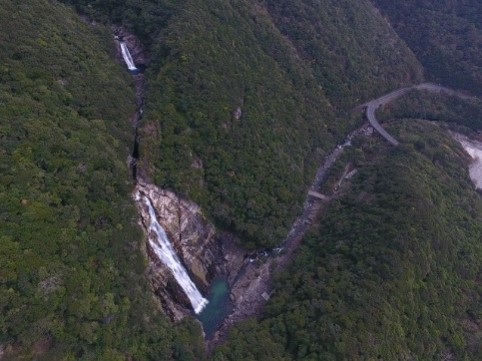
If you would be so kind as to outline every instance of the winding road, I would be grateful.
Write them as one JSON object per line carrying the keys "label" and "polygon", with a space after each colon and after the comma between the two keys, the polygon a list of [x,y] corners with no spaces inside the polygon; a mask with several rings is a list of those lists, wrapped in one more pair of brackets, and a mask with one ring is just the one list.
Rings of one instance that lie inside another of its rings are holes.
{"label": "winding road", "polygon": [[[469,99],[473,97],[461,92],[432,83],[423,83],[415,86],[401,88],[363,104],[368,122],[350,133],[342,144],[338,145],[325,157],[323,162],[318,169],[312,184],[309,189],[299,217],[294,221],[288,234],[279,247],[268,254],[263,251],[265,255],[255,262],[246,262],[240,274],[231,286],[231,294],[233,301],[234,310],[223,322],[212,339],[206,341],[209,350],[226,339],[229,329],[239,321],[260,314],[269,297],[273,291],[271,286],[273,276],[285,268],[292,258],[293,254],[298,247],[322,208],[332,200],[338,197],[338,191],[329,196],[318,193],[326,179],[329,170],[341,156],[345,148],[351,146],[351,141],[355,136],[370,133],[369,124],[392,145],[396,146],[400,143],[382,127],[376,118],[376,109],[414,90],[423,90],[457,96],[463,99]],[[133,119],[134,126],[136,130],[136,138],[133,156],[136,158],[135,150],[138,143],[137,134],[137,123],[142,116],[143,104],[144,77],[137,75],[136,90],[138,107]],[[139,74],[132,72],[133,62],[130,57],[123,56],[132,75]],[[346,171],[339,181],[339,186],[346,177]],[[124,56],[128,49],[124,43],[125,49],[121,48]]]}
{"label": "winding road", "polygon": [[463,99],[471,99],[472,97],[462,92],[431,83],[423,83],[418,85],[398,89],[368,102],[363,105],[366,111],[366,117],[375,130],[390,143],[395,146],[396,146],[400,143],[384,129],[377,120],[375,114],[376,109],[385,104],[390,102],[403,95],[404,95],[413,90],[424,90],[432,92],[441,93],[459,97]]}
{"label": "winding road", "polygon": [[[291,259],[294,252],[300,244],[306,233],[313,223],[324,204],[328,204],[331,200],[337,198],[339,193],[321,197],[312,195],[319,192],[326,178],[327,172],[340,157],[346,147],[351,146],[351,141],[356,135],[368,134],[369,124],[392,145],[396,146],[400,143],[384,129],[377,120],[375,114],[376,109],[414,90],[424,90],[437,93],[443,93],[465,99],[476,98],[462,92],[431,83],[424,83],[417,85],[398,89],[362,105],[365,109],[368,122],[349,134],[342,144],[338,145],[325,157],[316,174],[312,184],[309,189],[300,215],[294,222],[287,236],[277,249],[284,252],[274,252],[259,262],[247,263],[244,268],[242,274],[231,287],[232,298],[235,304],[233,313],[229,315],[211,340],[207,340],[208,349],[211,350],[226,339],[230,327],[239,321],[260,314],[270,295],[273,291],[271,287],[272,277],[286,266]],[[339,183],[343,181],[343,176]]]}

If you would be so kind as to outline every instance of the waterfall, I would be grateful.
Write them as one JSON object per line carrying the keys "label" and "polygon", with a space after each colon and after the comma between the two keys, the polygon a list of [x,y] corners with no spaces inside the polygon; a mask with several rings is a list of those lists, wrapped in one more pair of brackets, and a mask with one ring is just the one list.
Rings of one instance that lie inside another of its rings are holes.
{"label": "waterfall", "polygon": [[196,314],[200,313],[203,308],[207,305],[208,301],[203,297],[190,278],[185,268],[181,263],[162,226],[158,223],[155,211],[149,198],[136,192],[136,201],[142,200],[149,210],[150,222],[148,228],[148,235],[149,243],[152,249],[161,262],[169,268],[178,283],[182,288],[189,299]]}
{"label": "waterfall", "polygon": [[462,146],[472,159],[472,161],[469,167],[469,175],[472,181],[478,190],[482,190],[482,143],[475,140],[470,139],[462,134],[452,133],[455,138]]}
{"label": "waterfall", "polygon": [[122,55],[125,62],[127,66],[130,71],[138,71],[138,70],[135,65],[130,53],[125,42],[121,40],[120,44]]}

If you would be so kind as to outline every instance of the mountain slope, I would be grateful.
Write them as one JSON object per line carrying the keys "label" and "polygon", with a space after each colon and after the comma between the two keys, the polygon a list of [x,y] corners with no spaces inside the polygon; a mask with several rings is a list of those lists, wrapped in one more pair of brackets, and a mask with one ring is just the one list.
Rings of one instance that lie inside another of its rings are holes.
{"label": "mountain slope", "polygon": [[2,32],[0,39],[0,245],[0,348],[4,359],[55,359],[116,360],[131,357],[138,359],[169,359],[176,351],[171,347],[174,333],[165,318],[160,316],[144,277],[145,261],[140,251],[141,234],[136,223],[136,213],[130,198],[131,184],[126,161],[132,141],[130,118],[135,109],[135,100],[128,74],[122,66],[114,62],[115,52],[111,35],[104,27],[85,25],[70,9],[54,2],[40,0],[16,1],[4,0],[0,9]]}
{"label": "mountain slope", "polygon": [[260,322],[249,321],[235,328],[228,343],[217,350],[217,360],[271,360],[274,354],[283,355],[285,359],[361,360],[366,359],[402,360],[417,359],[457,359],[478,360],[482,355],[480,272],[482,263],[481,227],[482,201],[470,182],[465,165],[466,157],[460,147],[444,132],[432,125],[412,120],[391,128],[404,145],[388,151],[379,146],[371,149],[364,143],[364,157],[358,157],[357,166],[362,166],[367,156],[370,161],[362,167],[355,177],[349,193],[334,203],[320,221],[318,227],[307,237],[299,255],[277,284],[277,291],[268,304],[265,315]]}
{"label": "mountain slope", "polygon": [[375,4],[387,15],[397,32],[407,43],[427,70],[428,75],[434,80],[453,87],[468,90],[478,94],[482,94],[482,4],[479,0],[456,1],[452,0],[430,1],[411,0],[407,1],[374,0]]}
{"label": "mountain slope", "polygon": [[[130,193],[132,186],[126,164],[133,136],[129,120],[135,109],[133,86],[124,68],[115,62],[112,35],[102,26],[82,23],[71,9],[48,0],[3,1],[0,12],[3,34],[0,38],[0,265],[0,350],[6,347],[6,359],[148,359],[204,359],[200,327],[189,319],[173,328],[158,311],[144,277],[146,266]],[[208,217],[222,229],[231,231],[249,248],[275,246],[286,236],[321,158],[363,119],[348,110],[373,96],[421,79],[421,66],[369,1],[143,0],[109,1],[67,0],[85,14],[105,22],[122,23],[144,41],[150,54],[144,117],[139,129],[140,149],[139,173],[162,187],[170,188],[201,204]],[[404,145],[392,150],[371,138],[356,142],[359,147],[348,155],[360,172],[353,181],[351,190],[331,206],[307,239],[292,266],[281,276],[262,321],[249,320],[233,330],[228,343],[215,351],[213,359],[254,360],[377,358],[389,359],[480,358],[481,200],[468,181],[461,149],[439,130],[420,122],[404,122],[391,128]],[[481,123],[475,116],[469,123]]]}
{"label": "mountain slope", "polygon": [[347,110],[370,96],[420,78],[420,69],[414,57],[368,2],[357,4],[328,1],[285,3],[246,1],[191,1],[185,2],[181,10],[172,16],[152,47],[152,60],[148,72],[148,86],[146,115],[142,129],[141,157],[149,167],[146,172],[159,185],[174,188],[200,203],[217,225],[238,235],[247,247],[273,246],[285,236],[289,226],[299,209],[303,195],[319,161],[359,119],[345,114]]}
{"label": "mountain slope", "polygon": [[417,59],[407,49],[405,44],[389,26],[369,1],[335,1],[326,0],[317,2],[309,1],[294,2],[290,1],[267,1],[269,12],[282,33],[291,40],[299,52],[311,66],[331,103],[343,108],[357,105],[363,100],[370,99],[393,88],[398,85],[419,80]]}

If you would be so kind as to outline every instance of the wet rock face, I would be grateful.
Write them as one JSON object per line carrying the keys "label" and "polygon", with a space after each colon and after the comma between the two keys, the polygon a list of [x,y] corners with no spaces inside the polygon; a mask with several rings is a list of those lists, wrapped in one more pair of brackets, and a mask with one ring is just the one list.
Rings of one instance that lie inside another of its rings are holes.
{"label": "wet rock face", "polygon": [[451,134],[462,146],[466,152],[471,158],[469,166],[469,175],[476,189],[482,190],[482,142],[476,139],[471,139],[461,134],[451,132]]}
{"label": "wet rock face", "polygon": [[137,37],[122,27],[113,27],[112,30],[115,35],[115,40],[117,51],[117,57],[119,62],[123,62],[122,54],[120,45],[120,41],[124,41],[128,48],[136,67],[141,71],[133,76],[136,92],[137,111],[131,121],[136,128],[141,115],[142,117],[141,110],[143,106],[144,98],[145,75],[143,73],[149,62],[149,55],[146,49]]}
{"label": "wet rock face", "polygon": [[127,45],[136,66],[147,66],[149,60],[147,52],[140,40],[126,29],[122,27],[114,27],[113,30],[114,34],[119,38],[117,39],[124,41]]}
{"label": "wet rock face", "polygon": [[[140,181],[137,185],[135,191],[147,196],[151,201],[157,213],[157,220],[164,229],[178,256],[188,272],[191,278],[202,293],[206,294],[213,279],[220,276],[233,280],[243,265],[244,253],[227,237],[217,234],[215,228],[204,217],[199,206],[194,203],[181,198],[177,194]],[[147,253],[150,264],[148,273],[154,292],[159,298],[163,309],[175,322],[190,313],[190,303],[186,296],[176,282],[169,269],[158,260],[147,242]],[[142,202],[136,202],[141,215],[141,221],[145,230],[150,220],[148,211]]]}
{"label": "wet rock face", "polygon": [[[189,301],[186,296],[177,284],[174,278],[168,274],[168,270],[160,264],[156,264],[153,262],[149,268],[147,274],[151,284],[153,292],[159,302],[161,308],[168,317],[175,322],[179,321],[184,317],[190,313],[190,306]],[[152,262],[152,258],[150,258],[150,262]]]}
{"label": "wet rock face", "polygon": [[214,227],[206,221],[202,215],[200,208],[195,204],[180,198],[174,193],[170,191],[160,189],[152,185],[143,185],[139,184],[138,189],[149,198],[157,212],[159,222],[166,232],[178,255],[182,260],[184,265],[195,279],[196,284],[201,283],[201,287],[208,287],[210,281],[214,275],[209,274],[210,267],[216,260],[216,256],[220,257],[220,248],[217,239],[214,237],[215,231]]}

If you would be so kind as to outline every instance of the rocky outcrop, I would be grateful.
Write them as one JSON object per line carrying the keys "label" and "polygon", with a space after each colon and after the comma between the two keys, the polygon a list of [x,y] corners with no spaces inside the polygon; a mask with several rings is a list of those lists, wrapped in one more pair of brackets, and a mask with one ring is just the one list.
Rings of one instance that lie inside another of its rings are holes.
{"label": "rocky outcrop", "polygon": [[[147,66],[149,61],[149,57],[147,52],[145,48],[139,39],[125,28],[123,27],[114,27],[113,32],[118,38],[126,43],[128,47],[135,64],[140,67]],[[118,49],[119,59],[121,59],[120,53],[120,49]]]}
{"label": "rocky outcrop", "polygon": [[471,139],[464,135],[454,132],[450,132],[453,138],[457,140],[462,146],[466,152],[470,156],[469,165],[469,175],[474,185],[477,190],[482,190],[482,142],[475,139]]}
{"label": "rocky outcrop", "polygon": [[[139,193],[149,198],[156,211],[157,220],[163,228],[176,251],[177,255],[187,270],[191,278],[202,293],[206,294],[213,279],[217,277],[225,277],[231,285],[245,262],[244,252],[236,246],[233,239],[216,231],[215,227],[207,221],[203,215],[200,207],[194,203],[180,197],[175,193],[138,180],[135,193]],[[148,243],[146,249],[150,264],[148,273],[154,292],[158,297],[164,310],[173,320],[178,321],[191,312],[190,303],[168,268],[160,262]],[[146,205],[138,201],[136,203],[140,211],[143,228],[147,231],[150,218]]]}

